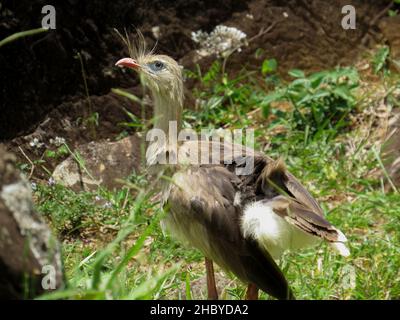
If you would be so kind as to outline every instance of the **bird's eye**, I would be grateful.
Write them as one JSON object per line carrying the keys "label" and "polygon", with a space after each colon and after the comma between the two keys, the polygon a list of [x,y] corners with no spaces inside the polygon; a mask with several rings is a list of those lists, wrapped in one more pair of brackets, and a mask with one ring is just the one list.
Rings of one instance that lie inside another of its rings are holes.
{"label": "bird's eye", "polygon": [[150,69],[153,71],[158,71],[162,70],[165,66],[163,62],[159,61],[155,61],[155,62],[149,64]]}

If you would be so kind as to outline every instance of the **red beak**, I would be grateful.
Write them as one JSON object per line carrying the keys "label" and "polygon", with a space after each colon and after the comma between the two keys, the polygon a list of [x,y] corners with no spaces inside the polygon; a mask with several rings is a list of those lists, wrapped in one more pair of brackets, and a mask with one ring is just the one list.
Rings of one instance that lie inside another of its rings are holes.
{"label": "red beak", "polygon": [[128,58],[122,58],[124,59],[120,59],[115,65],[117,66],[126,67],[134,69],[138,69],[140,66],[134,59]]}

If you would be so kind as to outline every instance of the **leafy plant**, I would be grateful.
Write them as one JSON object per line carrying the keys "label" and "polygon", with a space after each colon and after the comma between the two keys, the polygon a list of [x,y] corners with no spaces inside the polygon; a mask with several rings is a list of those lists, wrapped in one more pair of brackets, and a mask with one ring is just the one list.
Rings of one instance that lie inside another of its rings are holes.
{"label": "leafy plant", "polygon": [[57,159],[65,156],[69,154],[68,148],[63,144],[64,145],[62,145],[58,147],[54,150],[49,150],[51,149],[46,150],[45,155],[48,158],[52,158]]}
{"label": "leafy plant", "polygon": [[258,103],[257,90],[255,90],[255,84],[252,78],[252,73],[242,70],[236,78],[230,79],[227,75],[222,73],[221,62],[215,61],[206,73],[202,74],[200,68],[197,68],[197,72],[186,71],[186,77],[199,80],[201,85],[199,88],[194,90],[193,94],[196,98],[196,110],[194,112],[189,109],[185,110],[185,115],[184,120],[196,128],[219,127],[230,125],[235,126],[240,125],[244,127],[250,124],[245,114],[250,111],[252,107]]}
{"label": "leafy plant", "polygon": [[40,199],[39,207],[42,214],[50,219],[53,227],[61,235],[67,235],[77,230],[85,224],[89,222],[94,215],[95,209],[92,204],[91,195],[82,193],[78,196],[75,196],[74,192],[61,186],[57,185],[50,187],[38,185],[38,189],[37,194],[40,195]]}
{"label": "leafy plant", "polygon": [[331,71],[323,71],[307,76],[300,70],[291,70],[288,74],[297,79],[287,85],[277,89],[263,98],[261,102],[263,109],[263,113],[266,117],[270,112],[272,102],[285,101],[290,102],[293,107],[293,111],[289,113],[289,120],[293,129],[305,131],[311,134],[315,133],[319,130],[330,129],[334,128],[337,130],[345,125],[345,118],[348,113],[352,111],[356,104],[356,100],[353,94],[353,90],[358,86],[359,77],[356,70],[349,68],[341,68]]}
{"label": "leafy plant", "polygon": [[374,73],[376,74],[382,70],[387,64],[388,58],[389,60],[390,49],[388,46],[384,46],[380,48],[374,56],[372,61]]}

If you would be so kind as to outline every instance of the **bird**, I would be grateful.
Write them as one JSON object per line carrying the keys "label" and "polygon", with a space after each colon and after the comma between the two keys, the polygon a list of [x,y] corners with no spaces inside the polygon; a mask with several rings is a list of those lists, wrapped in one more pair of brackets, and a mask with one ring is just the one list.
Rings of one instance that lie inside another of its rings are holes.
{"label": "bird", "polygon": [[[326,241],[342,256],[348,256],[350,252],[346,244],[347,238],[341,231],[325,219],[323,209],[296,177],[289,172],[282,158],[274,159],[264,153],[245,146],[224,141],[194,140],[179,141],[170,138],[171,127],[179,131],[182,129],[182,116],[184,97],[184,87],[182,69],[176,61],[169,56],[147,51],[143,35],[136,43],[131,43],[127,37],[124,41],[129,48],[129,56],[118,60],[115,65],[133,70],[140,74],[145,86],[149,88],[154,106],[154,129],[165,133],[166,139],[150,139],[146,154],[147,166],[159,169],[163,165],[161,159],[173,159],[165,165],[165,173],[170,179],[164,180],[162,188],[162,206],[167,207],[168,212],[162,221],[162,227],[175,238],[201,251],[205,258],[208,299],[219,299],[214,273],[214,263],[234,275],[247,285],[246,299],[258,299],[259,289],[277,299],[295,299],[295,296],[277,262],[285,251],[290,250],[294,251]],[[190,155],[193,150],[212,159],[214,153],[225,154],[224,159],[216,161],[191,161]],[[241,171],[249,162],[253,164],[248,172]]]}

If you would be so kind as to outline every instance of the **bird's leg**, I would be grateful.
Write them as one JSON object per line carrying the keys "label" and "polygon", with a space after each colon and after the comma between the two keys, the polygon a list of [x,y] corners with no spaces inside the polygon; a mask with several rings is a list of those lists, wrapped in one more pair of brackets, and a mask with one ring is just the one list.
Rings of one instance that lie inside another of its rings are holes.
{"label": "bird's leg", "polygon": [[218,294],[215,281],[214,270],[213,265],[213,261],[208,259],[209,258],[205,258],[206,271],[207,277],[207,283],[208,299],[211,300],[217,300],[218,298]]}
{"label": "bird's leg", "polygon": [[256,285],[252,283],[251,282],[248,286],[246,294],[246,300],[258,300],[258,289]]}

